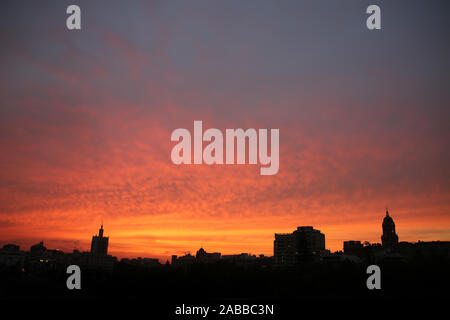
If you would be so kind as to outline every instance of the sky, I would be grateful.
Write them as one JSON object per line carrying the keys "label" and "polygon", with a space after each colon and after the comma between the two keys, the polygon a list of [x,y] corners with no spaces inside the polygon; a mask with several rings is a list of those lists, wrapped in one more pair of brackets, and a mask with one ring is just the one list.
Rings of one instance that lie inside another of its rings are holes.
{"label": "sky", "polygon": [[[0,13],[0,244],[17,243],[24,249],[42,240],[48,248],[66,251],[89,250],[91,239],[103,221],[106,236],[110,236],[109,253],[119,257],[156,257],[163,261],[173,254],[195,253],[202,246],[207,252],[273,254],[274,233],[292,232],[299,226],[313,226],[325,233],[327,250],[342,250],[343,240],[380,242],[382,221],[387,206],[395,222],[400,241],[450,240],[450,105],[449,23],[446,15],[450,8],[447,1],[256,1],[75,1],[81,7],[81,30],[66,30],[66,8],[74,1],[1,1]],[[260,176],[259,165],[174,165],[171,161],[171,132],[179,127],[193,131],[194,120],[203,120],[203,128],[244,128],[275,128],[280,130],[280,169],[277,175]],[[380,5],[382,30],[367,30],[365,9],[371,3]]]}

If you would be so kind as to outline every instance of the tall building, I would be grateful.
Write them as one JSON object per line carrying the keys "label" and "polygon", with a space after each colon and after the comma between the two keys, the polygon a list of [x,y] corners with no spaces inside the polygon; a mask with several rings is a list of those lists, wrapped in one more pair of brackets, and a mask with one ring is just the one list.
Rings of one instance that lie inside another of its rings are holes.
{"label": "tall building", "polygon": [[296,263],[296,254],[295,239],[293,233],[287,234],[277,234],[276,232],[274,243],[274,263],[277,265],[292,265]]}
{"label": "tall building", "polygon": [[287,234],[275,234],[274,247],[274,261],[276,265],[292,265],[304,260],[318,255],[325,250],[325,235],[311,226],[305,226],[299,227],[293,233]]}
{"label": "tall building", "polygon": [[387,247],[393,247],[398,245],[398,237],[395,230],[395,224],[393,220],[389,215],[388,209],[386,209],[386,215],[384,219],[383,220],[382,227],[383,233],[381,237],[382,242],[382,246]]}
{"label": "tall building", "polygon": [[91,252],[92,254],[101,255],[107,255],[108,245],[109,238],[103,236],[103,232],[104,232],[103,228],[103,224],[102,224],[100,230],[99,228],[99,232],[98,236],[94,236],[92,237],[91,248]]}

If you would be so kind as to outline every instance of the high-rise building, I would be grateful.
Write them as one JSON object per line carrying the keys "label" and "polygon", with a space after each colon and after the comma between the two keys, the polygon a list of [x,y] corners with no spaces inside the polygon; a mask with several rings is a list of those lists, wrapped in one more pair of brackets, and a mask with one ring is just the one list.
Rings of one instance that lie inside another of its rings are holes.
{"label": "high-rise building", "polygon": [[306,226],[302,227],[298,227],[296,231],[293,232],[296,237],[298,251],[301,255],[302,253],[307,254],[319,253],[325,249],[325,235],[320,232],[320,231],[315,229],[311,226]]}
{"label": "high-rise building", "polygon": [[93,235],[95,236],[92,237],[91,248],[91,252],[92,254],[101,255],[107,255],[109,237],[104,237],[103,234],[104,230],[103,229],[103,225],[102,223],[100,230],[99,228],[99,232],[98,236]]}
{"label": "high-rise building", "polygon": [[382,242],[382,246],[387,247],[393,247],[397,245],[398,245],[398,237],[395,230],[395,224],[393,220],[389,215],[388,209],[386,209],[386,215],[383,220],[382,227],[383,233],[381,237]]}
{"label": "high-rise building", "polygon": [[299,262],[304,259],[308,259],[319,254],[325,250],[325,235],[311,226],[305,226],[299,227],[293,233],[283,234],[275,234],[274,247],[274,261],[276,265],[291,265]]}
{"label": "high-rise building", "polygon": [[294,234],[293,233],[281,234],[276,233],[274,243],[274,263],[277,265],[292,265],[297,262],[296,257],[296,250]]}

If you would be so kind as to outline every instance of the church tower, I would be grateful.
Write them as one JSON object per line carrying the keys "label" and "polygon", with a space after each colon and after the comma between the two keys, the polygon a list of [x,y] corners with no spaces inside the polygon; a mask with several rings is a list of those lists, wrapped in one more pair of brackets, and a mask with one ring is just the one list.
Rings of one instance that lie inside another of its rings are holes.
{"label": "church tower", "polygon": [[383,233],[381,238],[383,247],[393,247],[397,245],[398,243],[398,237],[395,231],[395,224],[393,220],[389,215],[388,209],[386,209],[386,215],[383,220],[382,227]]}

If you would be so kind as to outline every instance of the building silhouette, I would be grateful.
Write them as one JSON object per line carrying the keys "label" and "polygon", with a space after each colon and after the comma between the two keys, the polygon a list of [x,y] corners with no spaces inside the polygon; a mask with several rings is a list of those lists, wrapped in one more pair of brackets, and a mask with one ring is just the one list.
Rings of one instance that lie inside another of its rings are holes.
{"label": "building silhouette", "polygon": [[40,242],[36,244],[31,246],[30,248],[30,252],[33,253],[37,254],[38,253],[42,253],[46,251],[47,250],[45,246],[44,245],[43,241]]}
{"label": "building silhouette", "polygon": [[109,237],[104,237],[103,234],[104,230],[103,229],[103,225],[102,223],[100,230],[99,228],[99,232],[98,236],[93,235],[95,236],[92,237],[91,248],[91,253],[97,255],[107,255]]}
{"label": "building silhouette", "polygon": [[136,258],[131,258],[133,259],[127,258],[123,258],[119,261],[122,263],[136,266],[147,267],[157,267],[162,266],[157,258],[146,258],[138,257]]}
{"label": "building silhouette", "polygon": [[301,261],[314,259],[314,257],[319,257],[319,255],[325,251],[325,235],[311,226],[298,227],[293,233],[287,234],[275,234],[274,247],[274,261],[276,265],[292,265]]}
{"label": "building silhouette", "polygon": [[221,257],[221,253],[216,252],[212,253],[210,253],[206,252],[203,248],[200,248],[196,253],[196,258],[197,262],[206,263],[210,263],[219,261]]}
{"label": "building silhouette", "polygon": [[196,253],[195,257],[189,253],[183,256],[178,257],[177,255],[172,255],[171,264],[174,266],[186,266],[190,265],[194,263],[215,263],[220,261],[221,259],[221,253],[217,252],[211,253],[207,252],[202,248],[200,248]]}
{"label": "building silhouette", "polygon": [[196,257],[189,253],[179,257],[176,255],[172,255],[171,264],[174,266],[185,266],[190,265],[196,262]]}
{"label": "building silhouette", "polygon": [[395,224],[393,220],[389,215],[388,209],[386,209],[386,215],[383,220],[382,227],[383,233],[381,237],[382,242],[382,246],[387,247],[394,247],[398,245],[398,237],[395,230]]}
{"label": "building silhouette", "polygon": [[343,249],[345,254],[354,255],[358,255],[361,251],[363,248],[363,244],[359,241],[350,240],[348,241],[344,241],[343,245]]}

